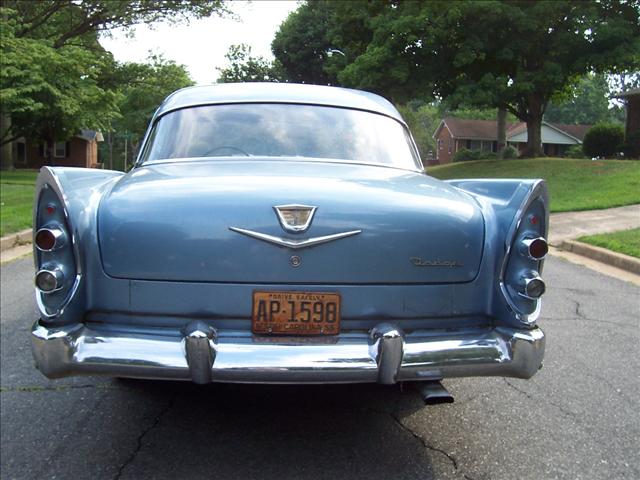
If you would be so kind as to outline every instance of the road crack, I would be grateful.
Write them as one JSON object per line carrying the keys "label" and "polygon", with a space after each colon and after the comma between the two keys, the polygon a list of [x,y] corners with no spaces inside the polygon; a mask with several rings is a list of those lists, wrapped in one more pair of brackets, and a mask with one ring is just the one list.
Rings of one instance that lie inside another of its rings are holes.
{"label": "road crack", "polygon": [[404,431],[410,434],[422,444],[426,449],[439,453],[445,457],[449,460],[453,467],[455,472],[459,471],[458,470],[458,463],[455,457],[447,452],[443,450],[428,444],[424,438],[402,422],[396,413],[391,412],[387,412],[393,419],[396,424]]}
{"label": "road crack", "polygon": [[167,404],[156,416],[151,424],[139,434],[136,441],[136,445],[133,452],[129,456],[120,466],[113,480],[119,480],[122,476],[125,470],[135,459],[142,448],[144,438],[154,429],[159,425],[162,419],[173,407],[175,399],[175,396],[170,398]]}
{"label": "road crack", "polygon": [[547,399],[543,399],[535,397],[528,392],[519,388],[510,382],[507,377],[502,377],[504,382],[512,389],[524,396],[528,399],[535,402],[538,401],[542,401],[558,409],[562,413],[566,416],[573,418],[574,420],[578,420],[578,414],[572,411],[568,410],[564,407],[558,404]]}

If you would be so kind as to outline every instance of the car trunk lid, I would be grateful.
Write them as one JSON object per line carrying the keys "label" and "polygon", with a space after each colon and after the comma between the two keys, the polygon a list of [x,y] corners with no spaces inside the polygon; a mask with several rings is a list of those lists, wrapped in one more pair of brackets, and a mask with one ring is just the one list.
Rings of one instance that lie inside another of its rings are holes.
{"label": "car trunk lid", "polygon": [[[484,223],[479,207],[472,199],[454,188],[421,173],[385,167],[332,162],[261,159],[237,159],[160,163],[137,168],[125,176],[102,201],[99,211],[99,240],[103,268],[108,275],[119,278],[172,281],[281,284],[368,284],[469,282],[476,277],[481,262],[484,239]],[[307,231],[295,233],[284,231],[273,206],[296,204],[317,207]],[[296,248],[290,245],[333,235],[337,238]]]}

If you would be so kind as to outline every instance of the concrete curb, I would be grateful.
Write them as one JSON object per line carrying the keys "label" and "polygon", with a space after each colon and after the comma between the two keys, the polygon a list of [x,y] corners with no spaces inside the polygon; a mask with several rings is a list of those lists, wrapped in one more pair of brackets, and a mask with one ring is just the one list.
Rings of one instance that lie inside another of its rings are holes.
{"label": "concrete curb", "polygon": [[593,246],[580,242],[572,240],[565,240],[560,245],[560,249],[572,252],[615,267],[640,275],[640,259],[636,258],[599,247]]}
{"label": "concrete curb", "polygon": [[32,229],[27,229],[22,231],[0,238],[0,251],[4,251],[17,246],[26,244],[30,244],[32,241]]}

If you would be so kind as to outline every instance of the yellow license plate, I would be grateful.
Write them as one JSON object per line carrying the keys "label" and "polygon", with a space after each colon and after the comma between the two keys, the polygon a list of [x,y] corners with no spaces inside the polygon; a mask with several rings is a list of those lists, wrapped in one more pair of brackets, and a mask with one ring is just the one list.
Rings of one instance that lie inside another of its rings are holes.
{"label": "yellow license plate", "polygon": [[339,333],[340,323],[340,307],[341,299],[339,294],[332,293],[289,291],[253,291],[252,321],[252,333],[267,334],[320,335],[335,335]]}

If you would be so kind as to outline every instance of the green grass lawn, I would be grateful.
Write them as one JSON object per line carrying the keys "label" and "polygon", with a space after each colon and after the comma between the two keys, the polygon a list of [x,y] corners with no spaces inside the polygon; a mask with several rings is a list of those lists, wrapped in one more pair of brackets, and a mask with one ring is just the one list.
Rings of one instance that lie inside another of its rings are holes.
{"label": "green grass lawn", "polygon": [[542,178],[546,180],[549,188],[552,212],[574,211],[600,209],[640,203],[640,161],[619,161],[613,160],[597,161],[573,159],[545,158],[531,159],[489,160],[462,162],[441,166],[429,167],[426,173],[440,179],[477,178]]}
{"label": "green grass lawn", "polygon": [[604,248],[635,257],[640,258],[640,228],[626,230],[612,233],[587,236],[579,238],[578,240],[585,243]]}
{"label": "green grass lawn", "polygon": [[32,209],[35,186],[35,180],[38,172],[34,170],[19,170],[17,171],[0,172],[0,236],[4,236],[31,227],[32,223]]}

